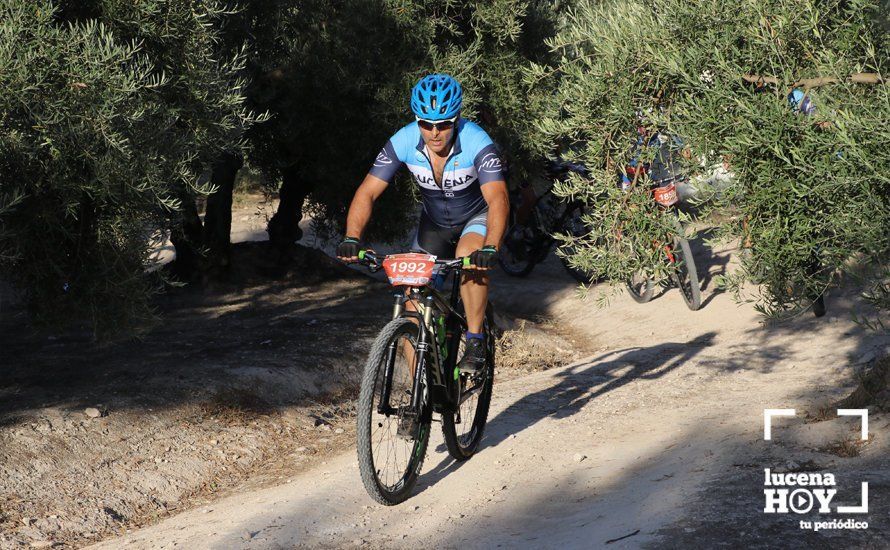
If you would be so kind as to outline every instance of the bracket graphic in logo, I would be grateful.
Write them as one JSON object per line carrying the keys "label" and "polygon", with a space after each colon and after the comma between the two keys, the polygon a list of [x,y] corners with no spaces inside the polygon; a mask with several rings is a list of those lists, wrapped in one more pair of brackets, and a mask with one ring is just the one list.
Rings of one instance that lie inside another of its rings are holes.
{"label": "bracket graphic in logo", "polygon": [[[794,485],[809,486],[835,486],[834,474],[773,473],[766,469],[764,485],[768,487],[764,492],[766,499],[765,513],[787,513],[789,509],[793,512],[800,514],[809,512],[818,501],[820,514],[830,512],[829,503],[836,493],[836,489],[793,489]],[[795,417],[796,409],[764,409],[764,440],[772,441],[772,418],[777,417]],[[868,482],[861,482],[861,498],[859,506],[836,506],[836,512],[843,514],[859,514],[868,512]],[[860,416],[860,439],[864,441],[868,440],[868,409],[837,409],[837,416]],[[776,489],[772,486],[792,486],[792,488]]]}
{"label": "bracket graphic in logo", "polygon": [[[775,416],[796,416],[796,409],[764,409],[764,440],[768,441],[772,439],[772,418]],[[861,440],[868,440],[868,409],[837,409],[837,416],[859,416],[861,419]]]}

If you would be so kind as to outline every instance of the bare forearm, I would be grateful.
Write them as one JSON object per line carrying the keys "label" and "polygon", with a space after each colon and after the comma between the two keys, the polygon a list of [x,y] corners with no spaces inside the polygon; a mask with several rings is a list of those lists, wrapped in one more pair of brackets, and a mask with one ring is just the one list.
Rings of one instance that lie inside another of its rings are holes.
{"label": "bare forearm", "polygon": [[502,239],[506,230],[507,222],[509,214],[509,200],[505,193],[503,197],[498,197],[488,203],[487,229],[485,241],[485,245],[489,245],[499,247]]}
{"label": "bare forearm", "polygon": [[356,191],[347,214],[346,235],[352,237],[361,238],[370,219],[373,209],[373,204],[383,192],[387,186],[386,182],[368,174]]}
{"label": "bare forearm", "polygon": [[364,232],[366,226],[370,219],[373,208],[373,198],[366,193],[358,192],[354,197],[351,203],[347,217],[346,231],[346,235],[352,237],[361,238]]}

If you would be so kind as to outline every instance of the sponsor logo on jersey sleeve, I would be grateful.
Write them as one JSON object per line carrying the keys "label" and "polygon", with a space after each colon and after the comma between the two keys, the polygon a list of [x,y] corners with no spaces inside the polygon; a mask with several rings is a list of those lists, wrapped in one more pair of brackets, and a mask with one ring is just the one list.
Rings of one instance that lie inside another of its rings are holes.
{"label": "sponsor logo on jersey sleeve", "polygon": [[502,168],[502,164],[501,160],[497,154],[493,152],[489,152],[482,159],[479,170],[486,173],[491,173],[493,174],[501,172]]}
{"label": "sponsor logo on jersey sleeve", "polygon": [[387,155],[385,150],[378,154],[374,163],[374,167],[382,167],[393,164],[393,160]]}

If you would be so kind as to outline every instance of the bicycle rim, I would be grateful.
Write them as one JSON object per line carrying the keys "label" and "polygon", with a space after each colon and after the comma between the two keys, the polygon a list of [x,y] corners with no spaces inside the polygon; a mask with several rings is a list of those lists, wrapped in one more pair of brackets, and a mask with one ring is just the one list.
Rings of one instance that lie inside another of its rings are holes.
{"label": "bicycle rim", "polygon": [[[417,360],[415,355],[418,326],[409,319],[401,318],[392,321],[384,327],[373,346],[366,365],[358,405],[358,450],[360,471],[363,483],[370,496],[380,503],[390,505],[405,501],[416,483],[425,456],[429,435],[429,423],[421,421],[426,415],[419,415],[416,429],[400,431],[400,422],[405,422],[406,412],[410,410],[412,381],[411,376],[411,362]],[[378,411],[388,360],[392,365],[391,388],[389,403],[392,410],[382,413]]]}
{"label": "bicycle rim", "polygon": [[647,303],[652,299],[654,292],[654,284],[651,278],[648,277],[644,274],[640,273],[635,275],[627,283],[627,288],[630,295],[637,303]]}

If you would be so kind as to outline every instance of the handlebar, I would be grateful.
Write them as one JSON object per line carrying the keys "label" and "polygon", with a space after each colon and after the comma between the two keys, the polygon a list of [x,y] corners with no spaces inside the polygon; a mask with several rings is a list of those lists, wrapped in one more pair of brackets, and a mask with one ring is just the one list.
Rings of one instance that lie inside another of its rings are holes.
{"label": "handlebar", "polygon": [[[360,250],[358,254],[359,263],[367,266],[374,270],[379,270],[382,266],[382,262],[385,257],[384,255],[379,255],[372,251],[368,250]],[[453,269],[459,267],[468,267],[472,265],[469,256],[465,256],[449,260],[442,260],[437,258],[434,264],[445,267],[447,269]]]}

